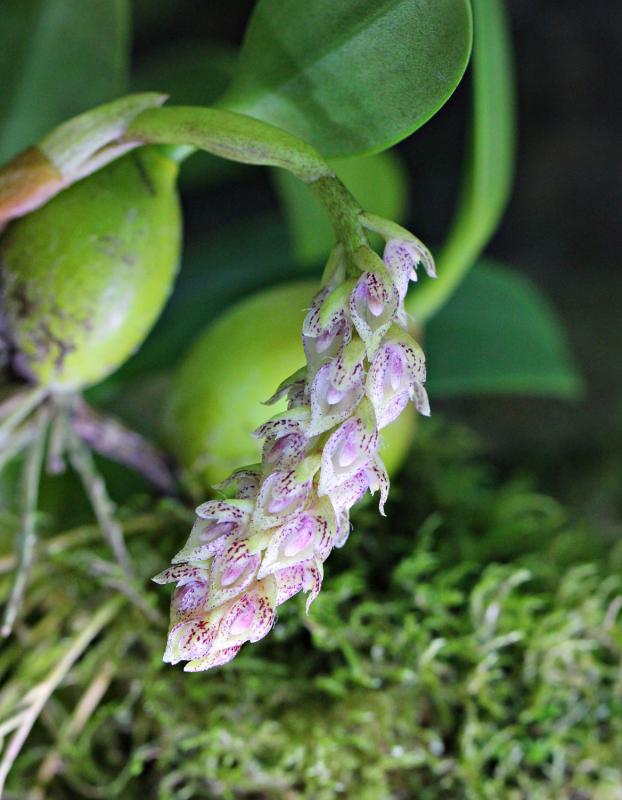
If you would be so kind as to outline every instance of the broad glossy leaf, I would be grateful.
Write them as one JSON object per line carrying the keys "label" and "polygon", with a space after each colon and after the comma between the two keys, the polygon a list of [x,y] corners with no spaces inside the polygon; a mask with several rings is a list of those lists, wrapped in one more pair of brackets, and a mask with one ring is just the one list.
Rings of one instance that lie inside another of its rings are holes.
{"label": "broad glossy leaf", "polygon": [[517,393],[566,397],[576,397],[581,391],[582,381],[572,358],[562,322],[549,302],[534,284],[518,272],[486,260],[478,264],[465,280],[460,290],[427,326],[425,344],[430,393],[436,396],[448,395],[494,393]]}
{"label": "broad glossy leaf", "polygon": [[515,111],[514,80],[510,38],[503,0],[472,0],[474,16],[474,40],[472,64],[473,96],[472,120],[461,196],[447,240],[437,258],[438,280],[424,283],[417,294],[413,292],[408,311],[422,323],[435,314],[457,287],[482,251],[496,228],[505,209],[512,185],[515,156]]}
{"label": "broad glossy leaf", "polygon": [[0,74],[2,78],[2,90],[0,94],[0,163],[42,136],[47,131],[66,119],[124,93],[127,89],[129,46],[129,0],[53,0],[2,0],[0,12]]}
{"label": "broad glossy leaf", "polygon": [[471,14],[468,0],[301,0],[259,0],[249,24],[236,75],[222,102],[224,106],[271,122],[307,140],[328,157],[343,157],[383,150],[412,133],[438,111],[459,83],[469,58],[471,39]]}
{"label": "broad glossy leaf", "polygon": [[[408,197],[406,174],[398,155],[389,151],[378,154],[351,159],[335,160],[330,163],[335,172],[366,210],[384,217],[400,222],[404,219]],[[274,173],[275,183],[290,230],[296,260],[302,266],[317,266],[325,260],[334,243],[335,236],[325,211],[316,197],[308,188],[286,171],[279,170]]]}

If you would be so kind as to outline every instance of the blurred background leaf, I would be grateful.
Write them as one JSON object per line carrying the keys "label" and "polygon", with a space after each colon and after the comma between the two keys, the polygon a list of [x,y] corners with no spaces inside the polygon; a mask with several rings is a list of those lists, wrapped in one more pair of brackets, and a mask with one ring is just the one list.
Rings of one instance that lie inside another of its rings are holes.
{"label": "blurred background leaf", "polygon": [[472,29],[468,0],[341,0],[337,4],[333,0],[259,0],[248,26],[235,79],[221,102],[227,108],[255,116],[279,126],[310,142],[327,157],[343,157],[384,150],[424,124],[446,101],[460,81],[469,59]]}
{"label": "blurred background leaf", "polygon": [[550,303],[533,283],[515,271],[490,261],[481,261],[466,278],[460,290],[426,327],[426,351],[429,368],[429,389],[432,396],[446,395],[496,393],[516,393],[576,398],[582,390],[582,381],[572,358],[563,324]]}
{"label": "blurred background leaf", "polygon": [[[236,49],[220,43],[198,41],[187,43],[183,48],[173,45],[164,46],[142,62],[132,73],[132,88],[136,91],[162,91],[169,95],[169,103],[177,105],[212,105],[223,94],[233,75],[237,58]],[[203,151],[198,151],[185,163],[180,175],[180,186],[182,191],[231,178],[244,171],[244,167],[237,163],[213,156]]]}
{"label": "blurred background leaf", "polygon": [[[331,161],[331,167],[365,209],[373,213],[400,222],[404,220],[408,199],[408,181],[405,169],[399,156],[393,152],[384,152],[369,156]],[[334,233],[322,206],[308,188],[286,171],[277,169],[274,173],[274,181],[289,228],[292,241],[294,259],[303,267],[318,266],[324,261],[334,244]]]}
{"label": "blurred background leaf", "polygon": [[508,201],[514,174],[516,129],[513,66],[507,18],[502,0],[473,0],[474,40],[472,63],[472,116],[461,196],[449,234],[437,259],[438,280],[423,283],[409,301],[409,311],[422,323],[440,309],[471,267],[496,229]]}
{"label": "blurred background leaf", "polygon": [[141,62],[139,67],[133,72],[132,81],[133,89],[137,91],[153,91],[154,87],[169,94],[169,102],[176,105],[212,105],[225,90],[233,75],[237,58],[236,49],[217,43],[200,41],[187,43],[182,50],[174,44],[164,47]]}
{"label": "blurred background leaf", "polygon": [[6,160],[64,120],[93,106],[107,101],[127,91],[130,41],[130,9],[127,0],[32,0],[3,0],[1,9],[0,42],[0,74],[2,78],[2,90],[0,94],[0,161]]}

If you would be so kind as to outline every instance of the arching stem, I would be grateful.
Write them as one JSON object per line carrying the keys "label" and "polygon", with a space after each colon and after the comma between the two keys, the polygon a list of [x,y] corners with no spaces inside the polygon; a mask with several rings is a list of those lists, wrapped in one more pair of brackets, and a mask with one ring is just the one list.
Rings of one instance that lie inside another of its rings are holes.
{"label": "arching stem", "polygon": [[107,492],[105,483],[95,464],[90,450],[75,433],[67,421],[67,441],[69,458],[73,468],[79,476],[97,519],[99,525],[117,561],[124,571],[129,579],[132,579],[133,572],[129,555],[125,545],[122,529],[114,515],[114,506]]}
{"label": "arching stem", "polygon": [[44,406],[38,413],[35,431],[35,436],[26,459],[23,473],[21,530],[18,537],[18,563],[14,581],[4,615],[1,633],[4,638],[11,633],[21,605],[33,558],[36,539],[36,522],[37,504],[47,429],[49,421],[49,410]]}

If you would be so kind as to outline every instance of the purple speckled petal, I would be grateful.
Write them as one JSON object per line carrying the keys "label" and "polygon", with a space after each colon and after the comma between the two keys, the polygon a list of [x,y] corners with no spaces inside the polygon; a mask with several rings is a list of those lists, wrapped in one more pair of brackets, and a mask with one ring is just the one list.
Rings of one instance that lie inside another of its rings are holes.
{"label": "purple speckled petal", "polygon": [[322,327],[320,323],[320,312],[322,304],[331,291],[330,287],[325,287],[315,295],[311,302],[311,305],[303,323],[302,330],[303,336],[312,337],[316,337],[320,335],[322,331]]}
{"label": "purple speckled petal", "polygon": [[167,663],[176,664],[180,661],[201,658],[209,652],[215,640],[221,616],[218,614],[180,622],[172,626],[169,632],[167,644],[163,659]]}
{"label": "purple speckled petal", "polygon": [[271,629],[275,620],[275,615],[273,597],[268,592],[265,582],[259,580],[242,595],[227,605],[216,636],[215,646],[219,648],[240,645],[248,641],[255,642],[264,637]]}
{"label": "purple speckled petal", "polygon": [[258,439],[269,437],[279,438],[290,433],[305,433],[307,428],[310,417],[310,406],[300,406],[286,411],[276,415],[260,426],[254,431],[253,436]]}
{"label": "purple speckled petal", "polygon": [[374,462],[369,469],[369,488],[373,496],[379,490],[379,510],[382,515],[386,516],[384,509],[386,501],[388,497],[390,486],[389,478],[382,460],[377,456]]}
{"label": "purple speckled petal", "polygon": [[363,363],[355,364],[346,381],[341,372],[339,359],[335,359],[320,368],[315,376],[311,389],[311,419],[309,430],[310,435],[317,435],[330,429],[350,416],[363,397],[365,390],[364,379],[365,377]]}
{"label": "purple speckled petal", "polygon": [[202,658],[194,659],[188,662],[184,667],[184,672],[195,672],[204,671],[211,668],[224,665],[232,660],[238,653],[242,645],[217,650]]}
{"label": "purple speckled petal", "polygon": [[323,564],[320,562],[308,562],[305,566],[305,585],[303,591],[309,592],[305,607],[307,615],[311,605],[318,595],[321,589],[323,577]]}
{"label": "purple speckled petal", "polygon": [[324,447],[322,458],[320,477],[318,491],[319,496],[327,495],[331,496],[338,487],[347,481],[373,460],[379,444],[379,438],[377,430],[366,425],[361,418],[356,417],[348,420],[339,427],[329,438]]}
{"label": "purple speckled petal", "polygon": [[200,580],[206,578],[207,572],[204,567],[193,564],[185,563],[182,563],[173,565],[152,578],[153,581],[160,584],[165,584],[173,582],[180,584],[195,580]]}
{"label": "purple speckled petal", "polygon": [[433,258],[430,252],[421,241],[413,237],[409,239],[392,239],[387,242],[383,256],[385,263],[395,280],[402,300],[406,293],[409,281],[417,281],[417,268],[421,263],[429,277],[436,278],[436,272]]}
{"label": "purple speckled petal", "polygon": [[225,522],[229,521],[242,524],[247,520],[253,506],[252,502],[241,500],[212,500],[204,503],[196,508],[196,513],[198,517],[207,520],[215,520]]}
{"label": "purple speckled petal", "polygon": [[255,583],[241,595],[202,617],[175,625],[171,628],[164,660],[171,663],[177,663],[184,659],[190,662],[186,667],[186,671],[199,671],[225,663],[233,658],[245,642],[255,642],[264,637],[271,629],[275,621],[274,598],[276,591],[273,585],[269,591],[266,582],[260,581]]}
{"label": "purple speckled petal", "polygon": [[311,560],[300,564],[280,570],[273,575],[277,588],[277,605],[281,604],[300,592],[309,592],[306,604],[306,610],[308,614],[311,603],[315,600],[321,589],[323,574],[323,567],[321,562]]}
{"label": "purple speckled petal", "polygon": [[209,587],[207,576],[203,579],[199,579],[178,584],[174,590],[171,601],[171,621],[177,623],[195,618],[201,614],[204,609]]}
{"label": "purple speckled petal", "polygon": [[324,561],[332,548],[332,528],[330,522],[324,516],[307,511],[303,511],[283,525],[275,534],[270,541],[264,555],[258,575],[259,578],[275,573],[281,569],[301,563],[313,558]]}
{"label": "purple speckled petal", "polygon": [[250,553],[246,541],[236,541],[220,554],[214,558],[210,573],[205,607],[208,611],[214,609],[243,592],[255,579],[261,560],[260,553]]}
{"label": "purple speckled petal", "polygon": [[239,469],[233,472],[228,478],[212,487],[217,491],[221,491],[234,490],[238,499],[255,499],[259,488],[261,475],[261,465],[252,466]]}
{"label": "purple speckled petal", "polygon": [[273,573],[277,591],[275,604],[278,606],[285,602],[303,590],[305,585],[305,570],[303,564],[298,564],[280,569]]}
{"label": "purple speckled petal", "polygon": [[352,292],[350,298],[350,313],[354,327],[365,344],[369,357],[373,356],[382,339],[393,323],[397,315],[399,298],[396,288],[389,279],[376,273],[366,272],[361,277]]}
{"label": "purple speckled petal", "polygon": [[203,561],[208,559],[220,552],[233,542],[247,536],[247,520],[243,525],[233,521],[223,522],[212,519],[197,518],[185,545],[172,559],[172,565],[190,561]]}
{"label": "purple speckled petal", "polygon": [[376,354],[369,369],[366,384],[367,396],[373,404],[379,429],[383,428],[398,417],[410,398],[414,398],[415,386],[420,386],[425,379],[425,359],[419,346],[405,334],[401,332],[401,340],[391,338],[382,343]]}
{"label": "purple speckled petal", "polygon": [[278,437],[268,437],[265,441],[262,453],[262,459],[264,463],[278,470],[291,470],[304,458],[311,440],[303,433],[292,432]]}
{"label": "purple speckled petal", "polygon": [[197,659],[187,663],[184,667],[184,671],[190,672],[197,671],[204,671],[205,669],[223,665],[230,662],[237,655],[241,648],[241,645],[217,650],[211,654],[201,659]]}
{"label": "purple speckled petal", "polygon": [[256,529],[261,530],[279,526],[290,517],[306,507],[312,487],[312,480],[300,482],[297,478],[295,469],[287,471],[276,471],[270,474],[264,481],[259,493],[253,518],[253,525]]}
{"label": "purple speckled petal", "polygon": [[315,336],[303,335],[303,346],[309,367],[310,377],[323,365],[335,357],[342,347],[351,340],[351,328],[345,319],[339,319],[328,329]]}

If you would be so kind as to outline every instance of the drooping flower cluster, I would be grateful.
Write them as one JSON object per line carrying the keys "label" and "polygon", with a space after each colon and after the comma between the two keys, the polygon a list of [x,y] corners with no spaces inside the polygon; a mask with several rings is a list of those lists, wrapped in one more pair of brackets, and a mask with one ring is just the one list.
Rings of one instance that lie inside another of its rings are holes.
{"label": "drooping flower cluster", "polygon": [[350,532],[349,510],[367,491],[378,492],[381,514],[388,494],[389,480],[378,452],[381,432],[412,401],[421,414],[430,414],[425,387],[425,360],[421,349],[408,333],[404,301],[410,280],[417,280],[416,268],[421,264],[432,278],[435,264],[425,246],[401,228],[396,236],[388,235],[382,260],[366,246],[351,254],[346,278],[344,249],[338,245],[330,262],[333,266],[323,289],[315,296],[302,328],[307,365],[284,382],[271,400],[287,398],[288,409],[267,421],[254,434],[263,441],[262,463],[235,472],[220,488],[233,490],[234,499],[208,501],[196,509],[197,518],[185,547],[173,558],[172,566],[153,579],[160,583],[176,582],[171,609],[171,625],[164,660],[174,664],[184,660],[186,671],[199,671],[226,663],[234,657],[244,643],[262,639],[274,625],[277,606],[301,591],[308,593],[307,610],[321,588],[324,561],[334,547],[343,546]]}

